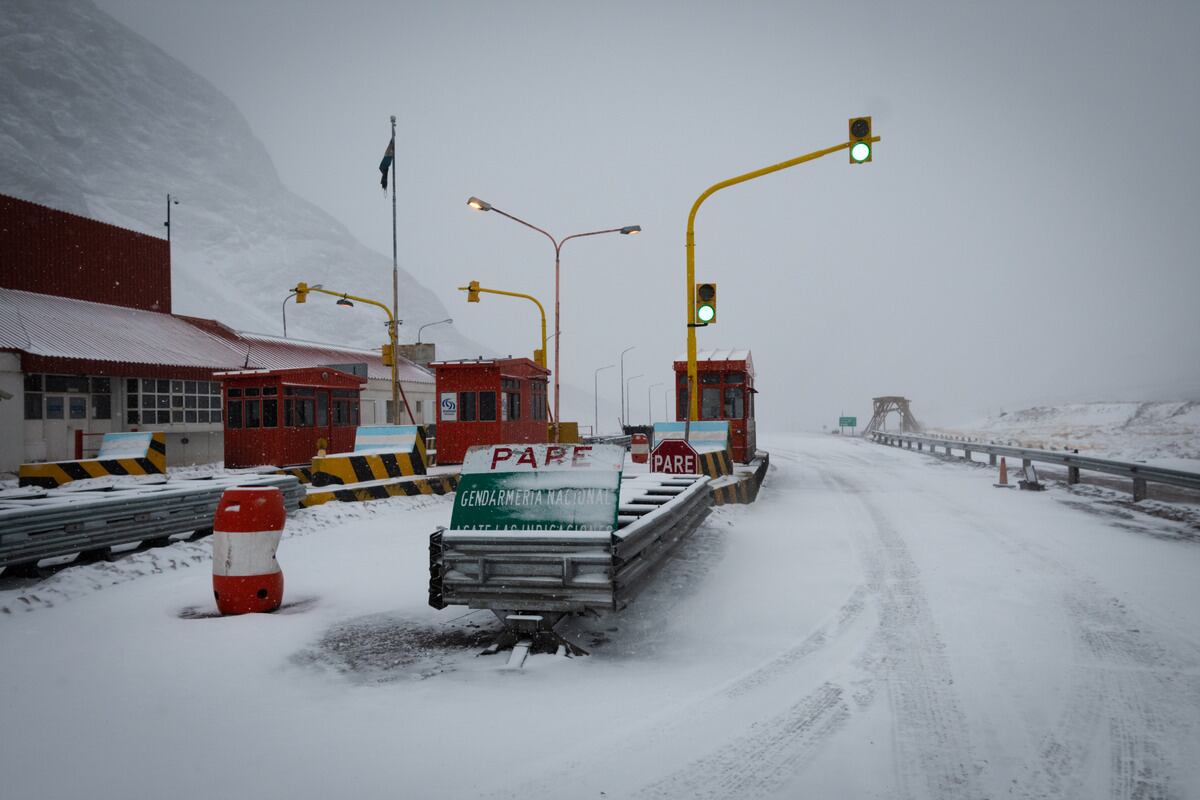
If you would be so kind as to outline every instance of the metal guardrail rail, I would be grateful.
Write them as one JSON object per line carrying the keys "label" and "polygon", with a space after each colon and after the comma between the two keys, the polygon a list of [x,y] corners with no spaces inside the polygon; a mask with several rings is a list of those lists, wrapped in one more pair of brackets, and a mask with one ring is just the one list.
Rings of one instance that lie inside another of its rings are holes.
{"label": "metal guardrail rail", "polygon": [[1132,491],[1135,502],[1146,498],[1148,483],[1160,483],[1200,491],[1200,474],[1144,464],[1103,459],[1062,451],[1053,451],[914,434],[874,431],[869,437],[878,443],[913,448],[922,451],[927,446],[932,455],[937,447],[944,448],[947,456],[954,450],[963,451],[963,459],[972,460],[972,453],[988,453],[993,466],[996,457],[1001,456],[1021,459],[1024,466],[1034,462],[1059,465],[1067,468],[1068,484],[1078,484],[1081,471],[1099,472],[1129,478],[1133,483]]}
{"label": "metal guardrail rail", "polygon": [[31,487],[0,492],[0,567],[26,566],[47,558],[88,552],[105,551],[112,546],[152,540],[164,540],[169,536],[211,529],[215,511],[223,490],[237,486],[279,487],[288,513],[298,510],[305,491],[296,477],[280,475],[247,475],[189,479],[174,479],[151,483],[115,483],[94,489],[75,487],[49,490]]}
{"label": "metal guardrail rail", "polygon": [[675,544],[692,532],[710,512],[711,497],[706,476],[641,475],[622,480],[617,531],[457,531],[440,528],[430,536],[430,606],[462,605],[494,611],[503,621],[505,612],[545,612],[550,616],[587,611],[608,612],[624,608],[647,584],[647,579]]}

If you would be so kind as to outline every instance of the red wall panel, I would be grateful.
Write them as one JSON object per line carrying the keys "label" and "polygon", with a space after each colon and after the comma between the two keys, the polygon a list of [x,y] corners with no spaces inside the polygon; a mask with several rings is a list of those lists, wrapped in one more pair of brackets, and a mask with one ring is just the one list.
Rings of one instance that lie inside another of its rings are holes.
{"label": "red wall panel", "polygon": [[54,295],[164,313],[171,312],[170,255],[167,241],[4,195],[0,195],[0,287]]}

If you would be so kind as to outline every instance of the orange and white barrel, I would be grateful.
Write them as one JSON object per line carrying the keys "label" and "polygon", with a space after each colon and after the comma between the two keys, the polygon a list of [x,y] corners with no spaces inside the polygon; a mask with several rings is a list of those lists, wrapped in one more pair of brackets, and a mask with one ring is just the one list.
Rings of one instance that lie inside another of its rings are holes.
{"label": "orange and white barrel", "polygon": [[283,595],[284,577],[275,555],[284,527],[286,512],[281,491],[273,487],[235,487],[224,490],[215,514],[213,528],[213,590],[219,612],[224,615],[274,611],[280,607]]}
{"label": "orange and white barrel", "polygon": [[634,433],[631,437],[631,458],[634,463],[647,463],[649,455],[649,451],[648,438],[646,434]]}

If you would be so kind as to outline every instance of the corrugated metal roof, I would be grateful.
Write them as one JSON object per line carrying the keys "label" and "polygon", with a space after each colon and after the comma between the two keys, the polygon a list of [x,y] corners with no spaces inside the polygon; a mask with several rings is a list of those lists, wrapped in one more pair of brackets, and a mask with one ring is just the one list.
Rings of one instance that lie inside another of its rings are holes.
{"label": "corrugated metal roof", "polygon": [[[383,365],[381,354],[376,351],[294,339],[287,339],[260,334],[238,332],[239,339],[249,347],[251,366],[267,369],[283,369],[313,366],[317,364],[325,364],[366,362],[368,371],[368,379],[391,381],[391,368]],[[432,373],[402,358],[397,358],[397,371],[399,379],[406,383],[434,383],[434,377]]]}
{"label": "corrugated metal roof", "polygon": [[177,366],[235,368],[244,364],[245,349],[207,333],[172,315],[12,289],[0,289],[0,348],[21,351],[42,356]]}
{"label": "corrugated metal roof", "polygon": [[[14,350],[40,356],[99,362],[199,367],[222,370],[299,368],[338,363],[366,363],[369,379],[391,381],[391,368],[383,365],[380,353],[370,350],[249,333],[234,332],[213,320],[190,320],[172,315],[18,290],[0,289],[0,350]],[[398,378],[405,383],[434,384],[434,374],[400,357],[397,363]]]}

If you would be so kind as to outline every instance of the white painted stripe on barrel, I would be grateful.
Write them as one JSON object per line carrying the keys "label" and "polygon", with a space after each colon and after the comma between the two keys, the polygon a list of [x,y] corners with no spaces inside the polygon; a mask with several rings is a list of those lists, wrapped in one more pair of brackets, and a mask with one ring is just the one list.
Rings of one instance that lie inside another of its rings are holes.
{"label": "white painted stripe on barrel", "polygon": [[241,532],[214,531],[212,536],[213,544],[213,575],[225,577],[236,577],[271,574],[282,571],[276,559],[277,548],[283,531]]}

